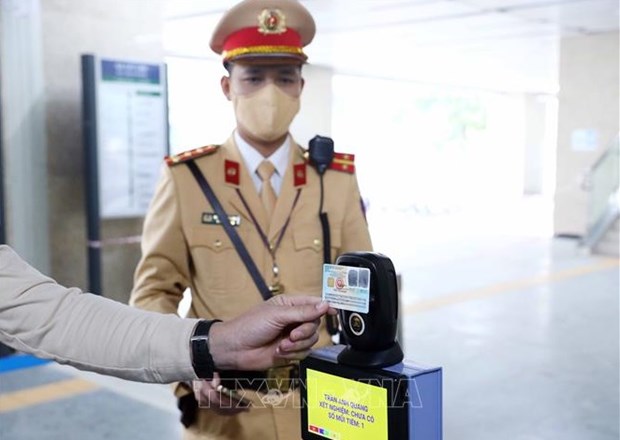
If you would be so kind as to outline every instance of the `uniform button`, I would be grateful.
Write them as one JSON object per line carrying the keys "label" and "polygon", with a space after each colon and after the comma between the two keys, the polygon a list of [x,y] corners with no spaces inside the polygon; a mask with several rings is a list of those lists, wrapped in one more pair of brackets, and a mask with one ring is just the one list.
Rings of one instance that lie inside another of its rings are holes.
{"label": "uniform button", "polygon": [[313,244],[315,245],[313,246],[319,247],[321,245],[321,241],[318,239],[314,239]]}
{"label": "uniform button", "polygon": [[222,244],[221,240],[217,239],[219,240],[217,240],[214,242],[214,246],[217,248],[220,248]]}

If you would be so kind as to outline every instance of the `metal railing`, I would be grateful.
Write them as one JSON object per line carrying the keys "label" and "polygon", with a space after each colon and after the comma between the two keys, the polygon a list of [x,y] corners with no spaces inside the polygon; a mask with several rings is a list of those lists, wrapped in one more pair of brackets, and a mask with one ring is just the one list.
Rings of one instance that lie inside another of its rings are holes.
{"label": "metal railing", "polygon": [[620,182],[620,133],[615,138],[600,158],[587,170],[583,187],[589,194],[587,233],[581,244],[591,249],[598,243],[620,215],[620,194],[619,190]]}

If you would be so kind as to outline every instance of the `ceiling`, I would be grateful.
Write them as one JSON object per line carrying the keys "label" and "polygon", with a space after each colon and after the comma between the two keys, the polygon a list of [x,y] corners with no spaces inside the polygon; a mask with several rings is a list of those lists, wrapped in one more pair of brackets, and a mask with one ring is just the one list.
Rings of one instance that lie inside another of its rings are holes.
{"label": "ceiling", "polygon": [[[301,0],[313,15],[317,24],[317,37],[306,50],[310,63],[330,67],[339,73],[455,85],[510,92],[553,93],[557,91],[560,40],[564,37],[585,36],[618,31],[619,0]],[[211,33],[220,16],[237,0],[166,0],[164,44],[167,55],[194,58],[218,59],[208,46]]]}

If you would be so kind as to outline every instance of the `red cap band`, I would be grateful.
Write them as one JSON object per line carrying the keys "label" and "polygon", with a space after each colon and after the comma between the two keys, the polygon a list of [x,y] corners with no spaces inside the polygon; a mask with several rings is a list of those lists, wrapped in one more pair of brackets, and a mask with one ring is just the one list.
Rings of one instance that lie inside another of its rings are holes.
{"label": "red cap band", "polygon": [[224,43],[223,48],[224,59],[228,60],[237,56],[244,55],[252,55],[279,54],[294,55],[305,58],[302,48],[301,37],[295,30],[289,28],[281,33],[273,33],[267,34],[261,33],[257,27],[247,27],[233,33],[228,37]]}

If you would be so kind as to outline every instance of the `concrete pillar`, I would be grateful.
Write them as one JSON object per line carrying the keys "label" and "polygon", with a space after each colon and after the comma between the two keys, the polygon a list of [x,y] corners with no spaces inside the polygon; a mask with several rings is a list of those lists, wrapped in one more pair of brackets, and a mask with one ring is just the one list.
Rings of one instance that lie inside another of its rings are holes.
{"label": "concrete pillar", "polygon": [[[4,167],[3,145],[2,116],[1,93],[0,94],[0,244],[5,244],[7,240],[6,237],[6,224],[5,207],[4,182],[4,173],[5,165]],[[2,87],[0,83],[0,93]]]}
{"label": "concrete pillar", "polygon": [[[163,60],[162,34],[163,30],[162,0],[149,0],[148,5],[142,0],[1,0],[3,5],[2,37],[3,97],[6,161],[20,163],[14,157],[23,154],[24,146],[32,145],[21,139],[11,139],[7,120],[13,125],[7,111],[17,99],[7,98],[7,82],[25,82],[24,75],[42,79],[18,92],[16,96],[29,98],[30,113],[41,114],[38,119],[24,114],[20,119],[24,123],[37,125],[27,129],[37,140],[36,147],[29,146],[30,155],[21,166],[35,168],[27,173],[7,167],[13,175],[7,177],[10,215],[9,242],[21,245],[22,235],[29,231],[42,237],[32,238],[32,250],[49,256],[49,267],[38,265],[61,283],[84,288],[87,284],[85,214],[81,112],[81,86],[80,55],[86,53],[112,58],[159,62]],[[132,284],[132,274],[139,255],[139,246],[105,248],[103,255],[105,295],[125,301]],[[140,234],[142,219],[104,221],[103,238]],[[7,20],[6,5],[29,3],[31,11],[27,17],[28,27],[14,12]],[[13,67],[6,72],[6,51],[16,57],[24,50],[28,61],[19,71]],[[11,183],[22,173],[24,182],[36,187],[35,200],[31,201],[24,197],[25,190],[16,188]],[[37,221],[36,229],[19,223]],[[16,34],[12,41],[5,40],[6,33]],[[18,26],[25,28],[20,31],[9,31]]]}
{"label": "concrete pillar", "polygon": [[586,231],[588,214],[588,194],[580,188],[585,173],[592,164],[603,154],[606,147],[619,132],[619,33],[615,33],[566,38],[561,41],[560,62],[560,82],[558,126],[557,170],[554,220],[554,231],[556,235],[560,234],[582,236]]}
{"label": "concrete pillar", "polygon": [[50,270],[48,225],[47,180],[47,141],[45,133],[45,93],[42,50],[41,11],[38,0],[0,0],[0,95],[2,99],[2,138],[6,196],[5,204],[7,241],[28,261],[40,270],[46,272]]}
{"label": "concrete pillar", "polygon": [[545,150],[547,146],[545,142],[547,126],[547,111],[546,100],[544,96],[536,95],[525,95],[525,142],[524,149],[525,153],[524,162],[524,174],[523,178],[525,195],[539,195],[543,193],[545,165]]}

